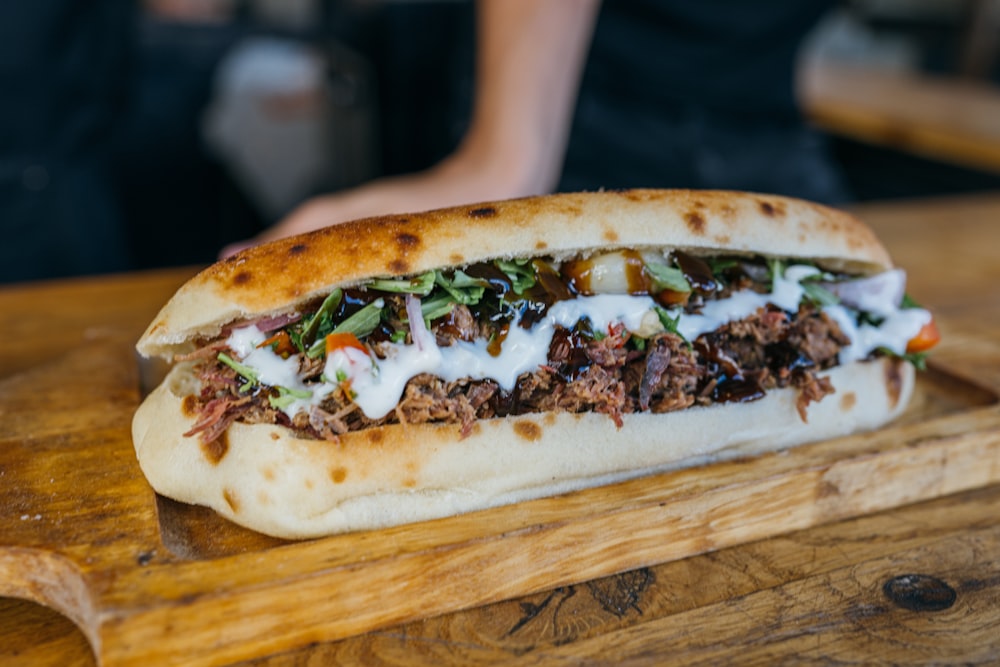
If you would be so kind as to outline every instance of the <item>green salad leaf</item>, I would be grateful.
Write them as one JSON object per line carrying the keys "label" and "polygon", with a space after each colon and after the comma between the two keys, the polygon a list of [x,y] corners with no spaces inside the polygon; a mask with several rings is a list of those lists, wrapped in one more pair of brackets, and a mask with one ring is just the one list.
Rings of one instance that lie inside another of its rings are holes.
{"label": "green salad leaf", "polygon": [[684,274],[679,268],[669,266],[665,264],[653,263],[645,263],[643,269],[651,277],[653,289],[659,292],[665,290],[670,290],[676,292],[692,292],[691,286]]}
{"label": "green salad leaf", "polygon": [[366,287],[386,292],[397,293],[408,293],[423,296],[429,295],[435,286],[436,271],[429,271],[410,279],[375,279],[370,281],[365,284]]}
{"label": "green salad leaf", "polygon": [[298,399],[309,399],[313,395],[312,391],[306,390],[300,390],[292,389],[281,386],[275,386],[279,394],[277,397],[273,396],[268,397],[269,402],[272,407],[279,409],[287,408],[291,403]]}
{"label": "green salad leaf", "polygon": [[529,259],[519,259],[517,260],[496,260],[495,264],[511,281],[513,291],[520,296],[533,287],[537,281],[534,268]]}
{"label": "green salad leaf", "polygon": [[290,336],[294,344],[303,349],[324,336],[332,327],[331,319],[333,314],[342,301],[343,293],[339,288],[333,290],[322,303],[320,307],[303,327],[299,335],[294,337]]}
{"label": "green salad leaf", "polygon": [[488,284],[485,280],[474,278],[459,270],[455,270],[450,279],[440,271],[436,271],[435,284],[449,294],[455,303],[466,305],[476,305],[482,297]]}
{"label": "green salad leaf", "polygon": [[259,382],[259,379],[257,371],[233,359],[225,353],[221,352],[216,356],[218,360],[234,370],[246,381],[239,389],[240,392],[245,392]]}
{"label": "green salad leaf", "polygon": [[366,305],[334,327],[329,331],[324,333],[324,337],[318,339],[311,345],[306,354],[309,358],[317,358],[325,354],[325,335],[331,333],[351,333],[361,339],[369,335],[379,324],[385,303],[385,299],[379,298]]}

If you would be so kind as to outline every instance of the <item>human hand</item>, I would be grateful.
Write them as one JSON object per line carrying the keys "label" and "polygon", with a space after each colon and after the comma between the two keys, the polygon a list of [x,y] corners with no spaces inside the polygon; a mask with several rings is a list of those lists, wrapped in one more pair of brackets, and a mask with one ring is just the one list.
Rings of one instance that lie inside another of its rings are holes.
{"label": "human hand", "polygon": [[285,219],[253,239],[228,246],[221,253],[224,258],[246,247],[358,218],[415,211],[550,192],[558,184],[577,88],[599,4],[598,0],[517,0],[483,2],[478,13],[477,88],[472,122],[457,151],[437,165],[420,173],[383,179],[340,193],[319,197],[303,204]]}
{"label": "human hand", "polygon": [[449,206],[542,193],[547,189],[539,180],[526,176],[529,172],[512,169],[501,161],[487,157],[484,151],[460,150],[437,166],[422,172],[379,179],[343,192],[315,197],[302,204],[283,219],[254,238],[226,245],[220,253],[220,258],[225,258],[248,247],[352,220],[392,214],[422,211]]}
{"label": "human hand", "polygon": [[227,245],[220,253],[221,259],[248,247],[352,220],[398,213],[419,211],[477,201],[483,195],[490,196],[477,187],[472,187],[468,178],[451,179],[439,169],[415,174],[381,179],[339,193],[319,196],[309,200],[299,206],[283,219],[254,238]]}

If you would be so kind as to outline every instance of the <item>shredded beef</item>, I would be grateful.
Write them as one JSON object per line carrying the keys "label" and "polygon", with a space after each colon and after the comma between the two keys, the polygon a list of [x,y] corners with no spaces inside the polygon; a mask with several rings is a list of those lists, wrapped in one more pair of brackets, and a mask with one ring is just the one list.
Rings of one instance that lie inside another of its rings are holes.
{"label": "shredded beef", "polygon": [[803,373],[795,376],[795,380],[792,384],[797,387],[799,391],[796,403],[796,407],[799,415],[803,422],[808,422],[807,408],[809,404],[814,401],[819,401],[828,394],[834,393],[834,388],[827,377],[819,378],[810,373]]}
{"label": "shredded beef", "polygon": [[628,352],[625,348],[627,336],[623,325],[618,325],[605,336],[586,345],[584,351],[587,358],[595,365],[607,368],[617,368],[624,365]]}
{"label": "shredded beef", "polygon": [[803,308],[800,312],[795,324],[791,329],[787,337],[788,344],[800,350],[802,354],[819,366],[825,367],[835,360],[839,350],[851,341],[842,333],[838,325],[825,314],[820,311]]}
{"label": "shredded beef", "polygon": [[176,363],[187,361],[193,361],[201,359],[215,359],[218,353],[226,349],[226,345],[225,341],[216,341],[214,343],[202,346],[189,353],[174,355],[173,361]]}
{"label": "shredded beef", "polygon": [[698,387],[705,381],[706,367],[699,362],[693,349],[678,336],[671,334],[661,334],[651,338],[647,343],[645,356],[635,358],[626,370],[625,377],[628,394],[636,397],[636,403],[630,411],[649,410],[655,413],[667,412],[687,407],[694,403]]}
{"label": "shredded beef", "polygon": [[[290,419],[270,403],[275,391],[257,386],[247,390],[235,371],[195,352],[203,387],[199,400],[199,419],[188,434],[199,433],[209,442],[237,419],[252,423],[277,423],[295,428],[306,437],[334,440],[346,433],[382,424],[458,423],[467,435],[478,419],[551,411],[603,413],[622,425],[623,415],[637,411],[666,412],[722,401],[754,400],[773,388],[792,386],[799,390],[797,409],[805,422],[808,405],[834,391],[828,380],[815,374],[835,364],[839,349],[849,342],[834,321],[812,306],[804,306],[793,315],[771,308],[762,308],[748,318],[725,325],[691,343],[672,333],[660,333],[645,340],[643,346],[630,345],[629,335],[620,325],[594,338],[558,328],[551,344],[547,364],[533,373],[522,374],[512,391],[505,391],[492,380],[447,382],[428,373],[411,378],[396,409],[381,419],[370,419],[338,388],[319,405]],[[440,345],[483,333],[468,309],[459,305],[443,325],[433,331]],[[308,381],[318,379],[323,370],[323,359],[301,359],[301,376]]]}
{"label": "shredded beef", "polygon": [[306,355],[300,355],[299,375],[306,380],[316,379],[320,377],[323,372],[325,365],[325,359],[321,357],[311,358]]}
{"label": "shredded beef", "polygon": [[301,314],[295,312],[274,316],[268,316],[260,318],[252,322],[259,330],[265,333],[275,331],[301,319]]}
{"label": "shredded beef", "polygon": [[436,342],[440,346],[450,345],[456,340],[473,341],[480,333],[479,324],[467,305],[455,304],[443,323],[435,329]]}
{"label": "shredded beef", "polygon": [[654,390],[661,381],[668,369],[672,356],[671,347],[667,338],[659,335],[647,343],[645,364],[639,385],[639,406],[641,410],[649,409],[651,398]]}
{"label": "shredded beef", "polygon": [[212,399],[205,404],[200,413],[199,418],[189,431],[183,435],[192,436],[200,433],[203,442],[212,442],[218,439],[236,419],[246,414],[252,406],[251,397],[224,396],[224,397]]}
{"label": "shredded beef", "polygon": [[422,374],[411,379],[406,386],[404,393],[395,412],[402,423],[455,422],[462,424],[463,435],[468,435],[476,419],[476,411],[464,391],[449,391],[449,389],[456,390],[461,387],[461,383],[447,383],[434,375]]}

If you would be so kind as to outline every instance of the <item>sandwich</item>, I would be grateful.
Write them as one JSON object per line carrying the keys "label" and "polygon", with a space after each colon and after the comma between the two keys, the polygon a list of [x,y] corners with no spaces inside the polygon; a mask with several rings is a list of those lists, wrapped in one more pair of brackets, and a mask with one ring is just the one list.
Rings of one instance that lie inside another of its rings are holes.
{"label": "sandwich", "polygon": [[297,539],[425,521],[736,457],[745,457],[879,427],[903,412],[914,386],[915,369],[939,338],[932,315],[905,295],[905,276],[867,225],[845,212],[787,197],[725,191],[631,190],[549,195],[354,221],[248,249],[207,268],[177,290],[136,344],[140,355],[168,359],[173,368],[133,416],[133,440],[142,471],[156,492],[179,501],[208,506],[240,525],[277,537]]}

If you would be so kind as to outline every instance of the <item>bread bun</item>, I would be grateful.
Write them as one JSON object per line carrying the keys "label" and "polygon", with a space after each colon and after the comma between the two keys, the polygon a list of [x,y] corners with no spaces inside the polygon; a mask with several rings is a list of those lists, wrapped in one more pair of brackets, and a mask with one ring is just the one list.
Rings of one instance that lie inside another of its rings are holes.
{"label": "bread bun", "polygon": [[838,367],[826,374],[838,392],[808,407],[808,423],[798,417],[795,389],[771,390],[762,400],[691,408],[666,414],[628,413],[620,430],[605,414],[547,413],[480,421],[470,436],[462,438],[457,425],[394,425],[343,435],[338,443],[297,438],[292,431],[276,425],[231,424],[226,439],[207,448],[196,438],[180,437],[195,421],[184,409],[184,399],[197,384],[187,365],[178,366],[141,406],[133,422],[133,438],[142,471],[157,491],[178,501],[209,506],[234,522],[257,531],[281,538],[307,538],[438,518],[625,480],[657,472],[771,451],[875,428],[902,413],[914,388],[914,367],[897,359],[881,359]]}
{"label": "bread bun", "polygon": [[[905,409],[914,384],[914,368],[896,358],[881,357],[824,371],[836,393],[808,404],[807,420],[801,419],[797,389],[776,389],[757,401],[709,404],[661,414],[623,414],[620,427],[606,414],[545,413],[480,420],[465,434],[459,424],[393,424],[347,433],[336,442],[306,439],[279,425],[234,423],[212,444],[184,435],[197,422],[192,400],[201,388],[190,363],[180,363],[138,409],[133,422],[133,439],[143,473],[158,492],[180,501],[206,505],[243,526],[281,538],[305,538],[437,518],[619,481],[665,470],[765,452],[878,427]],[[246,250],[206,269],[180,288],[149,326],[136,347],[142,355],[172,357],[216,336],[232,323],[287,314],[331,292],[377,277],[407,276],[489,260],[544,256],[560,259],[617,249],[665,252],[678,249],[694,255],[757,256],[810,261],[827,270],[870,276],[893,267],[887,252],[868,227],[846,212],[787,197],[722,191],[632,190],[532,197],[351,222]]]}
{"label": "bread bun", "polygon": [[861,274],[874,273],[892,267],[889,255],[870,229],[849,213],[808,202],[779,196],[722,191],[661,190],[628,190],[540,196],[350,222],[245,250],[207,268],[181,287],[149,326],[136,347],[143,356],[168,356],[189,350],[192,338],[214,336],[229,322],[285,313],[338,287],[351,286],[371,277],[412,275],[436,268],[461,266],[484,260],[539,255],[566,256],[597,249],[631,248],[680,249],[703,255],[725,253],[795,258],[813,261],[823,268]]}

